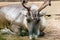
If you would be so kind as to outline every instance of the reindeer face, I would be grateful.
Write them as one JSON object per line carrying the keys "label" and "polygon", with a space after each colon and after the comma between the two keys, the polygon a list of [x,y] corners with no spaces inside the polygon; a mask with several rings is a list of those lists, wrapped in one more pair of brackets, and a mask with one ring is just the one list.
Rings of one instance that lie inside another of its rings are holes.
{"label": "reindeer face", "polygon": [[28,24],[29,23],[33,22],[33,25],[36,21],[37,22],[40,20],[38,15],[38,11],[36,10],[31,10],[30,13],[30,17],[28,14],[27,19]]}
{"label": "reindeer face", "polygon": [[31,19],[37,19],[38,17],[38,11],[36,10],[31,10],[30,13]]}
{"label": "reindeer face", "polygon": [[[32,22],[36,20],[37,22],[39,20],[38,11],[38,7],[36,5],[32,5],[30,9],[29,10],[27,16],[28,14],[27,19],[30,21],[28,22]],[[29,14],[31,15],[28,15]]]}

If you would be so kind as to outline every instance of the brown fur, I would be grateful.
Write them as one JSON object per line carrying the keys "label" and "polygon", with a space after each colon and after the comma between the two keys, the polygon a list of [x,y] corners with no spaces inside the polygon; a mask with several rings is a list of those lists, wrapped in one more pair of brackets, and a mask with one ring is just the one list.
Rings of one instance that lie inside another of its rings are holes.
{"label": "brown fur", "polygon": [[4,13],[0,11],[0,29],[4,28],[4,27],[9,25],[11,23],[5,18],[5,14]]}

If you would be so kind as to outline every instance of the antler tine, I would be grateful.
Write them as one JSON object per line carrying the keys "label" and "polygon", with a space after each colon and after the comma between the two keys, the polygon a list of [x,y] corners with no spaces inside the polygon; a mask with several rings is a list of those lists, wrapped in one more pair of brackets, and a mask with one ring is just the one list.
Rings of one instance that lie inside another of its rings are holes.
{"label": "antler tine", "polygon": [[49,0],[49,6],[51,6],[51,0]]}
{"label": "antler tine", "polygon": [[28,11],[28,15],[30,15],[30,7],[25,6],[25,2],[26,4],[28,0],[26,1],[27,0],[23,0],[22,3],[23,7],[27,9]]}

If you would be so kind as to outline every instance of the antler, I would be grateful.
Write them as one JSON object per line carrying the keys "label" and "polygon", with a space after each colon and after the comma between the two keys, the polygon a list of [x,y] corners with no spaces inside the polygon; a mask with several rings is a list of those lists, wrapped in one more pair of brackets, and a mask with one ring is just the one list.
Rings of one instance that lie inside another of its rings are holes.
{"label": "antler", "polygon": [[23,0],[22,4],[24,8],[26,8],[28,12],[29,17],[30,15],[30,7],[24,6],[26,5],[24,4],[28,2],[25,0]]}
{"label": "antler", "polygon": [[49,5],[50,7],[51,5],[51,0],[44,0],[44,1],[43,5],[39,8],[38,12],[39,12]]}

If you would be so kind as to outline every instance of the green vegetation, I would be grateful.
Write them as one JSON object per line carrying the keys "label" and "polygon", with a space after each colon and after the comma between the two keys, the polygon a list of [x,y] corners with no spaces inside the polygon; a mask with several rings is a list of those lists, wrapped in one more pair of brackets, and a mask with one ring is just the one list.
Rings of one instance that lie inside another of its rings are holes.
{"label": "green vegetation", "polygon": [[6,40],[5,37],[4,39],[2,35],[0,35],[0,40]]}

